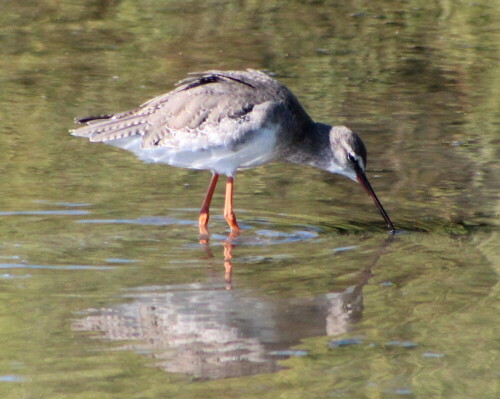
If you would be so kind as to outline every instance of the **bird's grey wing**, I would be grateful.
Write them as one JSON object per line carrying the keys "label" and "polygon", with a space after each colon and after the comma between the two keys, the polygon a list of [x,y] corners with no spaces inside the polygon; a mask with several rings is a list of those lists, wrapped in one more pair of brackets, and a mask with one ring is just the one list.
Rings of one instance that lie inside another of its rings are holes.
{"label": "bird's grey wing", "polygon": [[234,140],[236,136],[245,134],[250,126],[244,124],[250,120],[249,115],[256,106],[271,99],[259,93],[253,83],[270,77],[259,72],[223,72],[213,71],[192,76],[178,83],[179,87],[173,91],[148,101],[135,110],[112,115],[82,119],[88,125],[71,131],[73,135],[87,137],[92,141],[109,141],[131,136],[142,136],[141,145],[144,149],[156,146],[191,146],[210,147],[226,141]]}
{"label": "bird's grey wing", "polygon": [[119,113],[78,118],[75,122],[86,125],[71,131],[72,135],[82,137],[87,137],[90,141],[97,142],[104,142],[137,135],[144,136],[151,127],[149,123],[149,119],[158,109],[171,93],[168,93],[155,98],[143,104],[136,109]]}

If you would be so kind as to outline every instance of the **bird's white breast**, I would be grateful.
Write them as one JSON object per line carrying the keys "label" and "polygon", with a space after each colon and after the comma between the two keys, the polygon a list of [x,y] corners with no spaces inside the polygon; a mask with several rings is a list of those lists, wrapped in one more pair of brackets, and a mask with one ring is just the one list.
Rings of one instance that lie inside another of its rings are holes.
{"label": "bird's white breast", "polygon": [[140,159],[145,162],[156,162],[168,164],[173,166],[191,169],[203,169],[230,176],[238,169],[252,168],[272,161],[275,156],[275,145],[278,128],[274,125],[260,128],[246,135],[243,141],[236,143],[231,141],[214,146],[191,149],[186,146],[173,147],[167,146],[156,146],[148,148],[142,148],[141,144],[142,136],[134,136],[108,141],[106,143],[132,152]]}

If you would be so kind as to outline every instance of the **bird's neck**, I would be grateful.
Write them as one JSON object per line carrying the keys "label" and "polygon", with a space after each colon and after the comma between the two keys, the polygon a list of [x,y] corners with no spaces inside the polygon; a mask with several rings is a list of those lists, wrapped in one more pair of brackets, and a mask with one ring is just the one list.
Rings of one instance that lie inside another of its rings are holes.
{"label": "bird's neck", "polygon": [[303,164],[326,170],[329,164],[331,157],[331,151],[329,137],[331,126],[319,123],[313,123],[303,131],[296,143],[292,146],[290,146],[290,150],[286,155],[285,160],[292,163]]}

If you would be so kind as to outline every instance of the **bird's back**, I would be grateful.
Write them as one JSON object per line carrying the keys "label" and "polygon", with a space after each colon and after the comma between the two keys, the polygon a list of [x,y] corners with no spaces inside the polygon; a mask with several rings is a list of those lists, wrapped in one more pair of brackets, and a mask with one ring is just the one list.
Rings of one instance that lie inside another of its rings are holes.
{"label": "bird's back", "polygon": [[212,71],[192,74],[178,83],[178,87],[172,91],[148,101],[136,109],[120,113],[79,119],[87,126],[73,130],[72,135],[86,137],[95,142],[105,142],[132,136],[141,136],[141,146],[146,149],[155,146],[178,146],[183,137],[189,140],[202,136],[212,135],[212,139],[202,140],[204,146],[217,145],[225,135],[233,136],[236,129],[245,132],[241,126],[250,121],[250,116],[256,107],[267,102],[283,104],[285,108],[290,108],[290,114],[303,113],[303,118],[308,118],[293,94],[284,86],[262,72],[253,70],[245,71]]}
{"label": "bird's back", "polygon": [[[277,159],[276,142],[283,143],[289,137],[300,134],[304,130],[301,125],[313,124],[295,97],[287,88],[264,73],[253,70],[242,71],[212,71],[192,74],[178,83],[176,89],[149,101],[134,110],[115,114],[84,118],[79,121],[87,125],[73,131],[72,135],[85,137],[94,142],[105,142],[133,152],[145,161],[162,162],[176,166],[217,170],[223,173],[231,173],[230,168],[251,167]],[[222,162],[225,167],[217,169]]]}

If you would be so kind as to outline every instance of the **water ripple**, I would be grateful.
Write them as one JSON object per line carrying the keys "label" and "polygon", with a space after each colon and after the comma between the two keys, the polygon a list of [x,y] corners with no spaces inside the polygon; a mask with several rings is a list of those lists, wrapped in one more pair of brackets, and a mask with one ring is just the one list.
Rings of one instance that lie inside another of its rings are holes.
{"label": "water ripple", "polygon": [[90,213],[88,211],[78,210],[35,210],[31,211],[4,211],[0,212],[0,216],[15,216],[28,215],[32,216],[49,215],[59,216],[60,215],[85,215]]}
{"label": "water ripple", "polygon": [[3,382],[24,382],[26,381],[24,377],[16,375],[0,375],[0,383]]}
{"label": "water ripple", "polygon": [[92,204],[86,203],[82,203],[62,202],[54,202],[46,200],[36,200],[32,203],[47,205],[59,206],[68,207],[86,207],[91,205]]}
{"label": "water ripple", "polygon": [[28,264],[6,263],[0,263],[0,269],[45,269],[68,270],[111,270],[116,269],[116,267],[110,266],[103,266],[81,265],[48,265]]}
{"label": "water ripple", "polygon": [[77,223],[102,224],[124,224],[147,225],[152,225],[159,226],[179,224],[180,225],[193,225],[196,223],[195,221],[181,220],[173,218],[152,216],[150,217],[140,217],[136,219],[90,219],[78,220]]}

